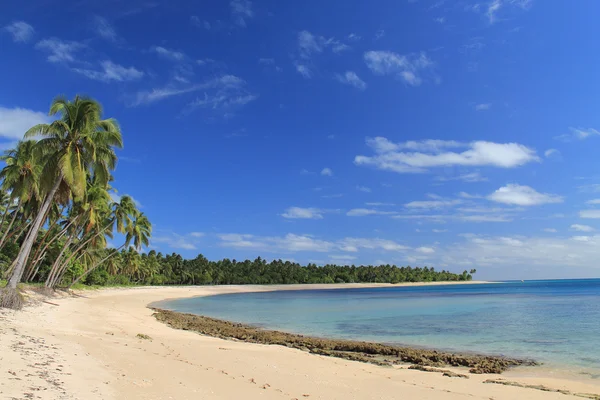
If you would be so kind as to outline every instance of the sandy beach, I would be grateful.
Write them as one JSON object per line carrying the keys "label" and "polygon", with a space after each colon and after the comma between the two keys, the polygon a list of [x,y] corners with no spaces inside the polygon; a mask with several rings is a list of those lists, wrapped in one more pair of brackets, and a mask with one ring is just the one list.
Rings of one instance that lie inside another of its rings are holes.
{"label": "sandy beach", "polygon": [[[149,287],[81,292],[79,297],[58,297],[27,307],[22,312],[0,311],[0,399],[318,399],[538,399],[597,398],[580,394],[600,393],[600,382],[586,381],[559,375],[543,375],[529,369],[517,370],[501,375],[469,375],[469,379],[444,377],[440,374],[409,370],[404,366],[392,368],[310,354],[302,351],[279,346],[252,344],[207,337],[191,332],[172,329],[156,320],[147,304],[166,299],[236,292],[368,286],[367,285],[343,285],[176,287]],[[483,382],[489,379],[498,379],[528,385],[540,385],[579,394],[573,395]],[[151,340],[137,338],[138,334],[148,335]]]}

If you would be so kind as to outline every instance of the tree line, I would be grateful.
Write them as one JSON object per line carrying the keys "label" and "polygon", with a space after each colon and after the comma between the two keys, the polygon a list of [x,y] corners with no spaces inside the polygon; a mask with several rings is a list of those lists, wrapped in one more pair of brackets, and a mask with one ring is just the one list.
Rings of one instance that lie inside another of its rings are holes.
{"label": "tree line", "polygon": [[[19,308],[23,302],[16,285],[21,282],[43,283],[46,288],[69,287],[77,283],[94,285],[139,284],[163,285],[170,284],[289,284],[293,283],[404,282],[470,280],[475,270],[458,274],[426,268],[397,267],[389,265],[373,266],[301,265],[287,261],[277,260],[267,262],[263,259],[239,261],[231,260],[210,261],[201,255],[188,261],[178,254],[165,255],[151,251],[147,254],[140,251],[149,245],[152,229],[151,223],[129,196],[114,196],[112,173],[118,163],[115,151],[123,146],[121,129],[115,119],[102,119],[102,106],[93,99],[77,96],[72,101],[60,96],[52,102],[48,115],[57,117],[54,122],[34,126],[25,133],[24,138],[0,158],[5,164],[0,173],[0,274],[8,283],[0,291],[0,307]],[[118,248],[111,248],[108,242],[116,237],[123,239]]]}

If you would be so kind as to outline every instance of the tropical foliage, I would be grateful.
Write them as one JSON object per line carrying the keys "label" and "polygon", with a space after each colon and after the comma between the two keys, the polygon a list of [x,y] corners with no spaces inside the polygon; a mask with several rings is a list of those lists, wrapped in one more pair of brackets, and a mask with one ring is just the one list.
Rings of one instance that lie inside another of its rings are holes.
{"label": "tropical foliage", "polygon": [[143,244],[147,244],[151,229],[149,221],[136,207],[132,199],[125,196],[114,202],[110,195],[112,174],[117,162],[115,149],[123,147],[119,124],[114,119],[102,119],[102,106],[93,99],[77,96],[72,102],[60,96],[52,102],[49,115],[56,118],[53,122],[34,126],[25,133],[24,140],[18,143],[15,149],[7,151],[1,160],[6,164],[0,173],[2,185],[0,228],[0,267],[9,282],[0,295],[0,306],[19,307],[20,299],[16,289],[19,282],[44,279],[45,287],[52,288],[67,281],[80,279],[117,254],[116,250],[104,252],[115,231],[125,238],[122,247],[126,247],[132,243],[140,249]]}
{"label": "tropical foliage", "polygon": [[[131,196],[117,196],[111,185],[117,161],[115,150],[123,146],[119,124],[114,119],[102,119],[102,107],[96,100],[77,96],[71,101],[60,96],[52,102],[49,115],[56,118],[53,122],[34,126],[25,133],[24,139],[0,158],[5,163],[0,173],[0,279],[8,279],[8,284],[0,292],[0,306],[18,308],[21,301],[17,289],[18,282],[38,282],[50,289],[77,283],[101,285],[124,284],[287,284],[291,283],[400,282],[470,280],[475,270],[458,274],[426,268],[397,267],[389,265],[373,266],[302,265],[282,260],[267,262],[261,258],[240,262],[233,260],[210,261],[201,255],[188,261],[178,254],[165,255],[151,251],[146,254],[139,251],[148,246],[152,229],[150,221],[137,207]],[[121,241],[116,249],[112,243]]]}

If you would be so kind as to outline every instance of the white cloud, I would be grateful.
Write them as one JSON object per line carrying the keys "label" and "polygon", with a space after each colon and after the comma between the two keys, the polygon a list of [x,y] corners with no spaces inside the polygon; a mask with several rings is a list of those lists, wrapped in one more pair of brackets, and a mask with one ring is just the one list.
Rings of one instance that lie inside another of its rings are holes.
{"label": "white cloud", "polygon": [[332,52],[338,54],[351,49],[351,47],[344,43],[334,38],[325,39],[325,37],[316,35],[308,31],[304,30],[298,33],[298,45],[300,57],[304,59],[310,59],[312,55],[323,52],[325,49],[330,48]]}
{"label": "white cloud", "polygon": [[458,214],[405,214],[392,216],[392,218],[397,219],[415,220],[419,222],[424,222],[445,223],[449,221],[453,221],[469,223],[479,223],[492,222],[496,223],[513,221],[514,215],[510,213],[473,214],[456,213]]}
{"label": "white cloud", "polygon": [[246,90],[246,82],[242,79],[233,75],[223,75],[223,76],[209,80],[203,83],[187,85],[171,85],[164,88],[138,92],[133,100],[131,105],[135,106],[144,104],[148,104],[172,97],[194,92],[205,91],[204,96],[189,104],[188,108],[191,109],[195,107],[209,107],[214,109],[223,108],[231,108],[237,106],[241,106],[258,98]]}
{"label": "white cloud", "polygon": [[109,41],[115,42],[118,40],[118,36],[116,30],[108,20],[97,15],[94,19],[94,28],[97,34],[101,37]]}
{"label": "white cloud", "polygon": [[70,63],[76,61],[75,57],[75,53],[84,48],[85,48],[85,45],[72,41],[65,41],[55,38],[48,39],[45,39],[40,41],[35,45],[36,49],[49,53],[47,60],[53,63]]}
{"label": "white cloud", "polygon": [[562,203],[564,199],[560,196],[544,193],[540,193],[528,186],[524,186],[516,184],[510,184],[498,189],[487,197],[489,200],[501,203],[523,206],[527,206],[556,203]]}
{"label": "white cloud", "polygon": [[435,253],[435,249],[434,249],[430,247],[420,247],[414,250],[418,251],[417,252],[425,254],[430,254]]}
{"label": "white cloud", "polygon": [[569,227],[573,230],[583,232],[591,232],[595,230],[595,229],[590,226],[586,225],[576,224],[574,224]]}
{"label": "white cloud", "polygon": [[544,232],[552,233],[556,233],[558,232],[557,229],[553,228],[546,228],[545,227]]}
{"label": "white cloud", "polygon": [[336,261],[348,262],[352,261],[356,259],[356,257],[351,255],[329,255],[329,258],[333,261],[335,262]]}
{"label": "white cloud", "polygon": [[282,215],[284,218],[291,219],[322,219],[324,211],[320,209],[316,208],[289,207]]}
{"label": "white cloud", "polygon": [[270,252],[301,252],[305,251],[312,252],[328,252],[335,248],[334,244],[330,242],[317,239],[304,235],[288,234],[283,237],[262,237],[246,234],[224,234],[218,236],[221,240],[220,246],[242,249],[254,250]]}
{"label": "white cloud", "polygon": [[371,193],[372,192],[371,188],[370,188],[363,186],[358,186],[355,188],[359,191],[367,193]]}
{"label": "white cloud", "polygon": [[342,75],[336,73],[335,78],[341,83],[352,86],[360,90],[366,89],[367,85],[362,79],[360,79],[356,73],[352,71],[347,71]]}
{"label": "white cloud", "polygon": [[491,103],[482,103],[480,104],[476,104],[474,108],[475,108],[476,111],[485,111],[490,109],[492,105]]}
{"label": "white cloud", "polygon": [[348,216],[355,217],[359,217],[373,215],[391,215],[396,214],[396,212],[390,211],[382,211],[374,209],[358,208],[354,209],[352,209],[345,214]]}
{"label": "white cloud", "polygon": [[600,204],[600,199],[593,199],[585,202],[587,203],[585,204],[596,205]]}
{"label": "white cloud", "polygon": [[205,30],[209,30],[211,29],[211,25],[208,21],[204,20],[202,20],[197,16],[194,15],[190,17],[190,19],[191,23],[197,27],[207,29]]}
{"label": "white cloud", "polygon": [[442,200],[420,201],[416,201],[410,202],[404,205],[406,208],[413,209],[437,209],[451,207],[462,203],[462,200],[457,199],[455,200]]}
{"label": "white cloud", "polygon": [[444,233],[449,231],[446,229],[432,229],[432,232],[435,233]]}
{"label": "white cloud", "polygon": [[472,173],[467,173],[451,177],[440,176],[436,177],[436,180],[441,181],[453,181],[457,180],[469,183],[482,182],[489,180],[478,172],[474,172]]}
{"label": "white cloud", "polygon": [[173,61],[183,61],[187,59],[187,56],[183,52],[166,48],[161,46],[153,46],[150,50],[158,55],[163,58]]}
{"label": "white cloud", "polygon": [[[461,266],[490,267],[497,267],[503,276],[507,276],[506,266],[514,266],[517,270],[512,270],[513,274],[524,268],[533,269],[539,269],[544,276],[562,274],[563,277],[574,275],[569,270],[565,271],[564,267],[591,268],[598,269],[598,259],[600,259],[600,236],[555,237],[555,235],[542,237],[508,236],[484,236],[470,235],[462,242],[457,242],[437,251],[439,262],[457,267]],[[597,275],[597,272],[588,272],[588,275]]]}
{"label": "white cloud", "polygon": [[191,231],[190,236],[198,238],[204,237],[206,234],[202,232],[192,232]]}
{"label": "white cloud", "polygon": [[360,248],[365,249],[374,250],[379,249],[379,250],[403,252],[404,251],[410,250],[410,247],[403,245],[391,240],[381,239],[377,238],[373,239],[359,238],[345,238],[342,240],[337,242],[337,244],[342,251],[353,252],[358,252]]}
{"label": "white cloud", "polygon": [[[375,151],[376,155],[372,156],[357,155],[354,164],[372,166],[378,169],[392,171],[400,173],[413,173],[426,172],[428,168],[458,166],[493,166],[503,168],[514,168],[539,159],[534,150],[517,143],[496,143],[484,141],[477,141],[466,144],[450,141],[439,141],[431,140],[416,142],[394,143],[382,137],[366,138],[367,145]],[[447,150],[452,147],[459,147],[467,149],[460,153]],[[401,152],[402,149],[416,150],[411,152]]]}
{"label": "white cloud", "polygon": [[385,31],[382,29],[378,30],[375,34],[375,40],[377,40],[385,36]]}
{"label": "white cloud", "polygon": [[600,210],[594,209],[596,210],[583,210],[579,212],[579,214],[580,218],[589,219],[600,219]]}
{"label": "white cloud", "polygon": [[325,167],[327,168],[323,168],[321,172],[321,175],[326,176],[333,176],[333,171],[329,168]]}
{"label": "white cloud", "polygon": [[151,239],[151,243],[159,243],[164,244],[173,249],[190,250],[196,250],[197,248],[195,241],[198,237],[193,234],[183,236],[175,233],[167,233],[169,234],[157,235],[153,235]]}
{"label": "white cloud", "polygon": [[560,156],[560,154],[559,150],[555,149],[549,149],[544,152],[544,156],[547,158],[555,158]]}
{"label": "white cloud", "polygon": [[246,20],[254,17],[254,13],[252,9],[252,2],[247,0],[232,0],[230,3],[231,12],[235,23],[242,28],[247,26]]}
{"label": "white cloud", "polygon": [[578,128],[570,127],[570,133],[564,134],[554,138],[565,141],[569,141],[573,139],[583,140],[588,138],[592,136],[596,136],[600,135],[600,133],[598,130],[591,128]]}
{"label": "white cloud", "polygon": [[368,203],[364,203],[368,206],[376,206],[374,207],[381,206],[395,206],[395,203],[391,203],[377,202],[366,202]]}
{"label": "white cloud", "polygon": [[50,119],[46,113],[31,110],[23,108],[6,108],[0,106],[0,137],[12,140],[19,140],[23,139],[24,133],[33,126],[38,124],[49,123]]}
{"label": "white cloud", "polygon": [[20,42],[25,43],[29,41],[34,36],[35,30],[31,25],[23,21],[16,21],[4,27],[3,30],[10,34],[12,37],[14,42]]}
{"label": "white cloud", "polygon": [[306,65],[300,64],[296,64],[296,71],[305,78],[309,80],[312,76],[313,75],[311,70]]}
{"label": "white cloud", "polygon": [[259,58],[259,64],[266,65],[271,65],[275,64],[275,60],[272,58]]}
{"label": "white cloud", "polygon": [[364,53],[364,59],[367,65],[372,72],[378,75],[393,75],[402,80],[406,83],[413,86],[419,86],[422,82],[420,75],[422,72],[432,67],[433,63],[424,52],[417,55],[401,55],[388,51],[369,51]]}
{"label": "white cloud", "polygon": [[[516,7],[525,10],[529,9],[533,1],[534,0],[492,0],[487,6],[485,14],[490,24],[494,24],[498,19],[497,15],[501,9],[507,6],[512,7]],[[480,9],[477,7],[473,8],[476,12]]]}
{"label": "white cloud", "polygon": [[91,79],[107,82],[112,81],[116,81],[120,82],[138,80],[144,76],[144,72],[132,67],[125,67],[114,63],[108,60],[106,60],[101,62],[102,71],[90,70],[88,69],[72,68],[72,70]]}

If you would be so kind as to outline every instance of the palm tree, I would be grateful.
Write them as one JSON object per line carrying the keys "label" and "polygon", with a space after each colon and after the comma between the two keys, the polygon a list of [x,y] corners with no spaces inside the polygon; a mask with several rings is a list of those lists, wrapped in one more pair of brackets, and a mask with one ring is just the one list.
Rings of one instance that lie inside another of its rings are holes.
{"label": "palm tree", "polygon": [[113,148],[122,148],[122,137],[118,123],[113,119],[102,119],[102,106],[93,99],[76,96],[72,102],[63,97],[56,98],[50,107],[49,116],[59,115],[61,117],[49,124],[36,125],[26,132],[25,137],[44,136],[35,145],[42,156],[43,168],[40,181],[40,187],[44,199],[23,242],[16,260],[13,272],[6,287],[0,297],[0,306],[19,308],[22,303],[16,288],[22,277],[32,247],[52,202],[66,203],[71,197],[77,201],[83,198],[86,187],[86,176],[93,175],[103,182],[108,183],[111,170],[115,169],[117,158]]}
{"label": "palm tree", "polygon": [[39,181],[41,170],[41,166],[34,141],[28,140],[18,142],[15,149],[7,150],[4,156],[0,156],[0,161],[4,161],[6,165],[0,172],[0,179],[2,179],[2,189],[10,193],[8,204],[3,215],[0,225],[4,225],[4,220],[9,211],[10,207],[14,205],[13,215],[9,223],[5,229],[0,240],[0,247],[1,249],[20,211],[22,205],[32,199],[39,199]]}
{"label": "palm tree", "polygon": [[139,251],[143,246],[148,246],[152,229],[151,224],[146,216],[135,208],[135,204],[132,198],[128,196],[123,196],[118,203],[113,204],[113,212],[115,223],[117,228],[117,232],[125,234],[125,241],[121,246],[94,264],[72,282],[70,286],[74,285],[107,260],[115,256],[123,248],[130,245],[132,240],[135,248]]}

